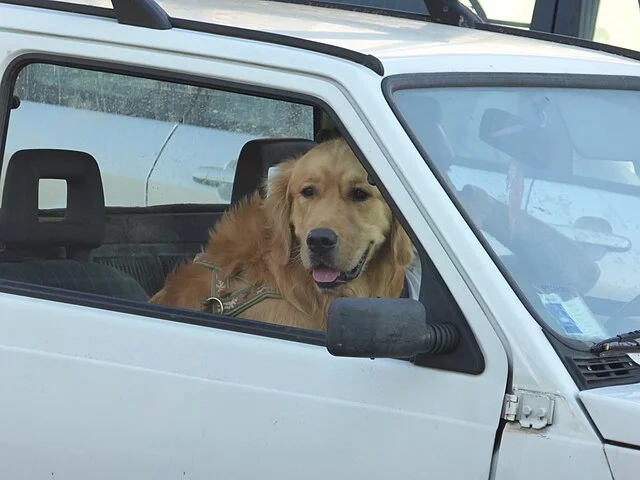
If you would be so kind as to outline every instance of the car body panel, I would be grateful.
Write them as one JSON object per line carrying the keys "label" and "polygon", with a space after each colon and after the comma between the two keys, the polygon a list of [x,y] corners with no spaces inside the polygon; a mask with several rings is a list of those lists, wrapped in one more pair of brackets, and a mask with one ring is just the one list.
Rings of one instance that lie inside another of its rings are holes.
{"label": "car body panel", "polygon": [[[378,478],[422,477],[531,479],[557,471],[575,473],[569,458],[583,459],[581,478],[608,478],[603,444],[576,400],[579,391],[542,330],[497,268],[391,112],[381,92],[381,77],[365,67],[323,54],[259,42],[178,30],[156,31],[117,24],[114,20],[0,4],[0,43],[6,52],[0,60],[0,74],[15,58],[32,53],[91,59],[102,64],[129,66],[302,95],[323,102],[336,114],[379,178],[457,302],[482,350],[486,368],[478,376],[420,367],[404,361],[333,358],[324,347],[182,322],[177,312],[172,321],[154,318],[155,310],[142,315],[122,314],[116,301],[110,310],[0,293],[0,384],[11,385],[11,395],[0,395],[0,414],[6,435],[0,435],[0,468],[6,477],[63,476],[67,478],[177,477]],[[348,13],[338,23],[333,12],[285,5],[262,10],[264,3],[252,1],[218,9],[213,15],[192,11],[200,20],[228,22],[241,27],[257,26],[375,54],[383,60],[387,73],[450,71],[527,71],[639,75],[639,64],[607,54],[520,39],[508,42],[496,34]],[[192,184],[194,169],[216,162],[223,169],[244,137],[229,135],[230,150],[218,148],[218,132],[196,133],[197,128],[164,124],[153,129],[145,124],[131,128],[134,136],[148,128],[150,137],[139,136],[159,146],[157,154],[145,156],[135,177],[151,180],[131,197],[145,205],[172,201],[187,189],[196,201],[207,202],[209,189]],[[539,433],[500,421],[506,389],[529,390],[555,395],[557,411],[550,429]],[[535,469],[522,467],[530,452],[538,447],[543,459]],[[175,191],[166,195],[159,192],[174,177]],[[190,138],[196,138],[205,151],[190,150]],[[247,8],[247,15],[233,17],[239,8]],[[24,143],[33,147],[24,125]],[[277,12],[282,21],[274,21],[269,12]]]}
{"label": "car body panel", "polygon": [[[553,479],[571,478],[610,479],[620,480],[617,476],[613,476],[602,446],[601,442],[596,439],[589,441],[581,441],[565,429],[559,429],[549,428],[547,432],[521,428],[518,424],[508,424],[502,434],[498,454],[496,461],[495,480],[518,480],[548,478]],[[530,462],[532,456],[540,461]]]}
{"label": "car body panel", "polygon": [[637,478],[638,474],[638,470],[640,463],[640,451],[636,449],[632,449],[614,445],[605,445],[605,450],[611,469],[613,477],[617,480],[633,480]]}
{"label": "car body panel", "polygon": [[[5,313],[1,321],[3,355],[0,382],[15,385],[16,395],[0,399],[15,439],[7,441],[3,460],[6,471],[15,476],[67,471],[70,477],[86,477],[99,464],[106,478],[138,475],[167,478],[190,471],[205,477],[255,478],[257,467],[262,475],[281,478],[324,477],[352,478],[364,473],[370,478],[419,475],[425,466],[445,460],[449,472],[462,477],[487,478],[507,380],[508,365],[504,349],[472,294],[468,291],[411,200],[388,158],[378,149],[350,91],[341,87],[341,79],[355,80],[359,89],[380,79],[345,62],[323,57],[304,76],[285,67],[264,72],[258,49],[276,54],[287,49],[266,45],[228,49],[225,54],[238,56],[234,63],[214,57],[193,58],[174,52],[153,51],[142,56],[137,48],[77,42],[55,37],[43,44],[36,35],[20,38],[22,51],[32,48],[41,52],[76,56],[79,50],[101,62],[159,67],[169,65],[174,71],[235,82],[298,93],[323,101],[344,121],[404,213],[413,218],[412,227],[456,291],[457,300],[484,349],[486,367],[480,375],[465,375],[421,367],[399,360],[350,360],[334,358],[322,347],[80,306],[4,294],[0,298]],[[23,446],[49,436],[62,438],[58,451],[38,442],[38,456],[47,460],[33,464]],[[224,50],[230,39],[210,37],[207,42],[212,51]],[[456,462],[458,451],[447,447],[456,444],[471,450],[464,463]],[[169,142],[162,153],[173,159],[183,144]],[[3,33],[0,41],[16,45],[19,37]],[[28,411],[38,410],[38,416],[24,429]],[[190,32],[170,32],[178,44]],[[131,27],[108,25],[121,33]],[[472,407],[460,391],[475,398]],[[110,458],[100,457],[104,448],[110,449]],[[425,449],[425,435],[429,436],[430,447]],[[18,49],[10,48],[11,56],[18,56]],[[70,452],[84,452],[81,460]],[[29,388],[39,386],[35,396]]]}
{"label": "car body panel", "polygon": [[629,427],[640,421],[640,389],[636,384],[607,387],[580,392],[579,397],[584,406],[594,423],[605,440],[630,445],[640,445],[640,433],[637,429]]}

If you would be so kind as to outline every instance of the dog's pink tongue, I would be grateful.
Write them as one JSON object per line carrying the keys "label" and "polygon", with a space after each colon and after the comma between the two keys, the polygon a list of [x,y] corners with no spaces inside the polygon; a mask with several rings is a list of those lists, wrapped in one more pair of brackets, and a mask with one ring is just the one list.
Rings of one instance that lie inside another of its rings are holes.
{"label": "dog's pink tongue", "polygon": [[322,283],[329,283],[333,282],[337,279],[339,275],[339,271],[326,268],[315,268],[312,272],[313,279],[317,282]]}

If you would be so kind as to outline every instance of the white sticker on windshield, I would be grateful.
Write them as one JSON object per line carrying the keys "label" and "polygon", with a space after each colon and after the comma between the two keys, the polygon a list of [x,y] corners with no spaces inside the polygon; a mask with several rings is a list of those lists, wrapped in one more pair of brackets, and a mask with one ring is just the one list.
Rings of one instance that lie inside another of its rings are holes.
{"label": "white sticker on windshield", "polygon": [[601,338],[606,336],[606,332],[594,316],[582,298],[575,292],[565,287],[545,286],[539,295],[542,302],[547,310],[554,318],[567,335],[597,338]]}

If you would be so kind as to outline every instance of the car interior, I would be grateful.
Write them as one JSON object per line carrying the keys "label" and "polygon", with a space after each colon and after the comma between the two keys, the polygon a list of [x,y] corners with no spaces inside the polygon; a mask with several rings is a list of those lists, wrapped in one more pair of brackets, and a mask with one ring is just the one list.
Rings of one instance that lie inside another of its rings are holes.
{"label": "car interior", "polygon": [[[131,208],[119,207],[105,207],[101,176],[96,160],[86,152],[57,149],[29,149],[16,152],[9,160],[0,215],[0,239],[2,243],[0,258],[0,278],[132,300],[146,301],[163,286],[165,276],[181,262],[196,255],[207,240],[208,231],[225,211],[219,206],[189,205]],[[317,143],[306,139],[267,138],[248,141],[240,152],[233,186],[231,206],[258,189],[272,167],[291,156],[302,155]],[[58,179],[67,181],[67,209],[38,210],[38,184],[43,179]]]}

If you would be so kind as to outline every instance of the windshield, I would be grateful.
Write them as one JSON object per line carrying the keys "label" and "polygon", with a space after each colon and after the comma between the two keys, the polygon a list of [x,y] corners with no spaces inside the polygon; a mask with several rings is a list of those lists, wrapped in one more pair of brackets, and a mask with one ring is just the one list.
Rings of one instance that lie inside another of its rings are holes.
{"label": "windshield", "polygon": [[640,292],[640,91],[596,88],[488,87],[402,88],[392,92],[389,98],[408,131],[425,156],[447,182],[506,272],[526,296],[542,322],[564,337],[589,342],[640,328],[640,300],[633,301]]}

